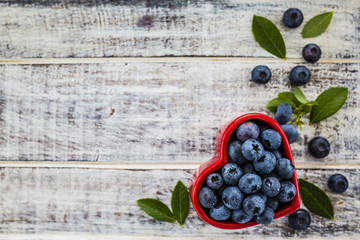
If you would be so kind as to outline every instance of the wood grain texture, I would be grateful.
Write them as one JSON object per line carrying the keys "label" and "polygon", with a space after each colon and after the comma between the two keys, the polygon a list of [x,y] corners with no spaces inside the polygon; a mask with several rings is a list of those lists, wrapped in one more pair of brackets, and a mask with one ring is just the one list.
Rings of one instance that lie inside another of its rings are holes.
{"label": "wood grain texture", "polygon": [[[260,112],[269,114],[265,109],[266,103],[280,92],[291,90],[288,80],[288,73],[295,63],[274,63],[269,65],[273,72],[272,80],[266,86],[254,84],[250,79],[251,69],[258,64],[267,64],[260,62],[225,63],[219,62],[203,63],[138,63],[58,65],[0,65],[0,103],[1,107],[0,120],[0,160],[41,160],[74,161],[174,163],[179,162],[202,162],[212,157],[214,146],[214,138],[220,127],[236,117],[249,112]],[[302,88],[308,99],[315,99],[318,94],[329,87],[342,86],[349,88],[349,96],[345,105],[338,113],[327,120],[312,126],[305,126],[301,132],[298,142],[292,145],[296,161],[314,161],[322,163],[350,163],[359,162],[360,149],[358,132],[360,127],[359,117],[359,64],[336,64],[321,63],[310,66],[313,76],[309,84]],[[328,138],[332,147],[330,155],[326,159],[316,160],[308,156],[306,148],[309,141],[315,134]]]}
{"label": "wood grain texture", "polygon": [[[181,180],[187,185],[194,170],[150,170],[146,171],[134,170],[63,169],[10,168],[1,168],[0,173],[0,206],[1,212],[0,233],[47,233],[66,232],[73,233],[78,232],[116,234],[128,236],[157,236],[161,237],[172,236],[179,234],[183,237],[204,237],[264,237],[302,237],[306,238],[329,237],[342,237],[359,236],[360,189],[357,183],[360,181],[360,170],[298,170],[298,176],[310,180],[326,191],[334,205],[335,217],[339,220],[335,222],[313,215],[311,226],[306,231],[293,231],[287,225],[287,218],[282,218],[277,220],[269,226],[259,226],[246,229],[233,231],[217,229],[206,224],[200,219],[192,208],[183,228],[176,224],[159,222],[146,215],[136,204],[137,199],[147,197],[155,197],[170,205],[171,192],[177,181]],[[342,194],[334,194],[329,191],[326,185],[326,179],[333,174],[338,172],[346,176],[350,184],[348,190]]]}
{"label": "wood grain texture", "polygon": [[[80,3],[76,1],[35,1],[31,0],[15,1],[4,1],[0,3],[0,58],[105,57],[130,56],[232,56],[273,58],[255,42],[251,32],[251,21],[254,14],[264,16],[271,20],[278,26],[284,37],[289,58],[301,58],[301,50],[309,41],[319,44],[323,51],[323,59],[354,58],[360,58],[359,32],[360,26],[360,2],[356,0],[345,0],[340,2],[335,0],[323,0],[319,1],[303,0],[295,2],[279,1],[275,3],[271,0],[260,0],[196,1],[107,1],[101,0],[95,1],[85,0]],[[296,29],[285,28],[281,21],[283,12],[290,7],[299,7],[304,14],[305,21],[322,12],[335,11],[332,23],[324,34],[314,39],[301,39],[302,26]]]}

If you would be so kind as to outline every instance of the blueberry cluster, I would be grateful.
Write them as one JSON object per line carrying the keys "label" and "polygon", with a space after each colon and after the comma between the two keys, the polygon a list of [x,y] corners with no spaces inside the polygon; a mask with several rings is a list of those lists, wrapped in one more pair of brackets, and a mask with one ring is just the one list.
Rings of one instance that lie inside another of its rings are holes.
{"label": "blueberry cluster", "polygon": [[291,180],[294,171],[294,167],[290,160],[283,157],[280,149],[282,141],[281,135],[276,131],[264,125],[249,121],[240,125],[230,140],[228,147],[228,158],[229,162],[221,169],[216,172],[209,175],[199,193],[199,201],[201,205],[211,218],[217,221],[231,220],[237,223],[245,223],[251,221],[252,219],[261,224],[270,224],[274,218],[274,212],[281,204],[285,204],[291,201],[296,195],[296,189]]}

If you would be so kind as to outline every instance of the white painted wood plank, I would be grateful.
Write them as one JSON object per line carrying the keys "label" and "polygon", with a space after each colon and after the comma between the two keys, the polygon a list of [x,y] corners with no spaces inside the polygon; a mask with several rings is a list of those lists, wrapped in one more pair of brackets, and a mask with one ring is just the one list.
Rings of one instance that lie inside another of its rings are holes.
{"label": "white painted wood plank", "polygon": [[[264,16],[271,20],[278,26],[284,37],[286,44],[289,58],[301,58],[301,51],[303,46],[311,41],[317,43],[323,48],[323,58],[360,58],[359,34],[360,20],[359,12],[360,4],[359,0],[345,0],[340,2],[335,0],[321,0],[317,1],[303,0],[297,2],[264,0],[197,1],[124,1],[83,1],[79,3],[72,1],[12,1],[6,0],[0,2],[0,57],[4,58],[101,57],[134,56],[230,56],[253,57],[273,57],[255,43],[251,30],[251,21],[254,14]],[[303,25],[297,29],[287,29],[281,22],[283,12],[290,7],[299,7],[304,14],[305,21],[322,12],[335,11],[333,20],[326,33],[316,39],[302,39],[300,34]]]}
{"label": "white painted wood plank", "polygon": [[[266,103],[280,92],[290,90],[288,74],[294,63],[249,62],[150,63],[131,63],[59,65],[0,65],[0,100],[1,105],[0,124],[0,160],[65,161],[89,161],[131,163],[137,162],[160,163],[199,163],[211,158],[213,154],[214,137],[221,126],[238,116],[250,112],[268,113],[265,109]],[[359,141],[359,64],[343,63],[319,63],[309,67],[313,74],[311,82],[302,88],[309,99],[315,99],[318,94],[329,87],[342,86],[350,88],[349,97],[343,108],[338,113],[327,120],[313,126],[305,126],[300,133],[299,141],[292,146],[296,161],[302,162],[335,163],[358,163],[360,150]],[[314,135],[320,135],[329,139],[332,147],[330,155],[324,159],[313,159],[307,153],[307,144]],[[254,84],[250,79],[251,69],[258,64],[268,64],[273,72],[273,79],[265,86]]]}
{"label": "white painted wood plank", "polygon": [[[335,217],[339,220],[335,222],[311,214],[312,223],[308,230],[302,231],[295,231],[288,228],[286,218],[278,219],[268,226],[258,226],[242,230],[231,231],[218,229],[204,223],[196,214],[192,207],[183,229],[176,224],[165,223],[159,222],[147,216],[136,204],[137,199],[147,197],[157,198],[169,204],[172,190],[178,180],[182,180],[187,185],[194,170],[151,170],[147,171],[131,170],[116,170],[36,168],[1,168],[0,173],[0,208],[1,212],[0,233],[16,234],[25,233],[54,234],[67,232],[71,234],[78,233],[94,233],[120,235],[137,237],[163,237],[180,236],[185,238],[256,237],[298,237],[309,238],[332,237],[353,237],[359,235],[360,194],[358,184],[360,180],[360,170],[298,170],[298,176],[310,180],[326,191],[334,205]],[[326,185],[326,179],[333,174],[338,172],[345,175],[349,181],[349,188],[344,194],[334,194],[329,191]]]}

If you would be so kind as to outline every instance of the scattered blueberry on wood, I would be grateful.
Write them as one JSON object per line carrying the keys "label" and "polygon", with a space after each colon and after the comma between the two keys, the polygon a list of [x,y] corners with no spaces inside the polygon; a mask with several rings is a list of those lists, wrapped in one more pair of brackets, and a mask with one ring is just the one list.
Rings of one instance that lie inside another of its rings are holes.
{"label": "scattered blueberry on wood", "polygon": [[309,227],[310,223],[311,223],[311,219],[310,215],[307,210],[302,209],[300,209],[295,212],[291,214],[288,217],[289,226],[295,230],[303,230]]}
{"label": "scattered blueberry on wood", "polygon": [[301,24],[303,21],[303,15],[301,11],[297,8],[290,8],[284,12],[283,17],[283,21],[284,25],[290,28],[296,28],[301,25]]}
{"label": "scattered blueberry on wood", "polygon": [[333,174],[328,180],[328,186],[333,192],[338,193],[342,193],[346,191],[348,187],[348,182],[346,177],[341,174]]}

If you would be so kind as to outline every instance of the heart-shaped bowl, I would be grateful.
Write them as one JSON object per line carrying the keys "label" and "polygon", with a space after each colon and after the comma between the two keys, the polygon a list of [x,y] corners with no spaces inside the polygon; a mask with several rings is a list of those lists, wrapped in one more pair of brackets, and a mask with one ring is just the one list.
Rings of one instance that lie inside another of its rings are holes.
{"label": "heart-shaped bowl", "polygon": [[[230,220],[224,221],[216,221],[210,218],[205,212],[201,206],[198,198],[199,192],[205,181],[208,175],[218,170],[228,163],[228,157],[227,150],[229,141],[232,135],[241,124],[247,121],[253,121],[264,124],[280,133],[282,140],[282,142],[280,150],[285,158],[289,159],[292,163],[295,166],[290,145],[284,132],[278,123],[273,119],[263,114],[257,113],[249,113],[239,117],[222,127],[217,134],[215,142],[215,153],[213,158],[204,163],[197,169],[192,177],[190,184],[190,194],[194,208],[200,217],[206,222],[216,227],[224,229],[239,229],[259,225],[253,220],[247,223],[241,224],[236,223]],[[292,213],[299,209],[301,203],[298,182],[296,172],[296,168],[291,180],[296,188],[296,194],[292,201],[281,207],[275,211],[274,220]]]}

